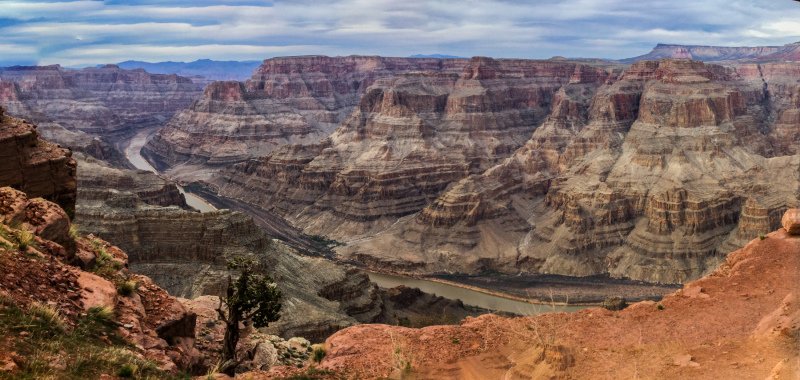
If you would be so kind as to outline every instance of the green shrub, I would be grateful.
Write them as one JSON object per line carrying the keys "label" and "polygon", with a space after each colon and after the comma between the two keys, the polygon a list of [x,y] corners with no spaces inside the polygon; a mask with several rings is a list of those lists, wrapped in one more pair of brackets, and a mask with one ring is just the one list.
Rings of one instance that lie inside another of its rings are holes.
{"label": "green shrub", "polygon": [[129,280],[121,283],[117,286],[118,293],[124,296],[128,297],[133,295],[138,288],[138,282],[133,280]]}
{"label": "green shrub", "polygon": [[107,306],[99,307],[101,306],[96,306],[90,308],[87,313],[87,317],[92,320],[100,323],[107,324],[113,322],[115,314],[114,310],[111,306]]}
{"label": "green shrub", "polygon": [[314,362],[319,363],[324,359],[327,354],[323,346],[319,345],[313,348],[312,354],[312,358]]}
{"label": "green shrub", "polygon": [[657,303],[657,309],[659,310],[663,310],[665,309],[664,305],[659,303],[658,305]]}
{"label": "green shrub", "polygon": [[64,331],[66,328],[66,323],[59,311],[56,307],[36,302],[32,302],[28,308],[28,313],[33,317],[37,319],[41,322],[59,331]]}
{"label": "green shrub", "polygon": [[617,311],[622,310],[627,307],[627,302],[625,298],[617,296],[609,297],[604,300],[602,306],[608,310]]}
{"label": "green shrub", "polygon": [[102,244],[97,241],[92,241],[95,249],[96,257],[95,265],[91,271],[96,274],[107,279],[112,279],[118,270],[122,269],[122,264],[111,255]]}
{"label": "green shrub", "polygon": [[17,241],[18,245],[18,249],[22,251],[26,251],[28,247],[32,245],[34,241],[34,235],[30,232],[24,229],[20,229],[15,232],[15,237]]}
{"label": "green shrub", "polygon": [[765,240],[766,238],[766,236],[762,234],[760,234],[759,237],[760,240]]}
{"label": "green shrub", "polygon": [[121,366],[117,372],[117,376],[121,378],[131,378],[135,375],[137,368],[135,365],[129,364],[125,364]]}

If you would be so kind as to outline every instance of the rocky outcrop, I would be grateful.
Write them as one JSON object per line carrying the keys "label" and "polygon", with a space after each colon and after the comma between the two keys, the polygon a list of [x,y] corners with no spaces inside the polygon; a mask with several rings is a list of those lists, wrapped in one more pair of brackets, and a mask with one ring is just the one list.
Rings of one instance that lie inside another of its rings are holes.
{"label": "rocky outcrop", "polygon": [[[175,184],[162,178],[151,172],[139,170],[121,170],[110,166],[107,161],[103,161],[78,153],[76,157],[80,163],[78,171],[79,195],[81,207],[87,208],[91,205],[102,206],[91,202],[105,203],[115,205],[120,205],[129,202],[129,206],[134,207],[137,203],[132,201],[134,197],[145,204],[155,206],[175,206],[185,209],[189,209],[184,196]],[[116,233],[124,234],[124,230],[117,230]]]}
{"label": "rocky outcrop", "polygon": [[76,197],[76,162],[71,156],[70,151],[40,138],[36,126],[26,121],[15,118],[5,114],[4,110],[0,107],[0,184],[18,189],[33,197],[42,197],[57,203],[70,215],[74,214]]}
{"label": "rocky outcrop", "polygon": [[789,235],[800,235],[800,209],[788,209],[784,214],[781,220],[781,223],[783,227]]}
{"label": "rocky outcrop", "polygon": [[[69,218],[58,205],[41,199],[30,199],[22,192],[3,186],[0,190],[0,265],[3,269],[0,278],[0,292],[3,298],[3,310],[11,303],[22,310],[40,305],[48,305],[53,308],[57,322],[75,326],[86,323],[87,314],[97,313],[101,309],[109,310],[107,317],[114,328],[108,331],[114,339],[121,339],[132,352],[127,355],[138,355],[154,362],[165,372],[191,369],[200,355],[193,347],[195,332],[195,314],[190,312],[180,303],[146,277],[128,273],[126,253],[93,236],[81,236],[71,233]],[[119,294],[117,284],[125,281],[133,281],[139,286],[128,295]],[[62,360],[72,360],[76,352],[61,352]],[[75,260],[76,257],[93,257],[88,261]]]}
{"label": "rocky outcrop", "polygon": [[548,378],[577,378],[610,379],[639,376],[645,372],[656,378],[682,378],[705,379],[750,377],[757,378],[790,379],[798,373],[797,337],[800,332],[800,308],[796,300],[800,278],[800,241],[782,229],[748,243],[742,250],[731,253],[718,269],[699,280],[690,283],[657,303],[650,301],[635,303],[620,311],[591,308],[572,313],[553,313],[521,318],[506,318],[489,315],[467,319],[458,326],[438,326],[416,329],[382,325],[365,325],[348,328],[330,337],[325,344],[327,355],[318,368],[344,372],[341,376],[367,379],[380,378],[492,379],[497,378],[535,379]]}

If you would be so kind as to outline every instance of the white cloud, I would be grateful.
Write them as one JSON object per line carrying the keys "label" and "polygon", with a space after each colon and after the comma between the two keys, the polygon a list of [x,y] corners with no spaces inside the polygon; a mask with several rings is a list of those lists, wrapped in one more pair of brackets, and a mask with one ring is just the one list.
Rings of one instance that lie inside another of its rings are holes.
{"label": "white cloud", "polygon": [[276,1],[268,7],[252,0],[206,0],[163,2],[146,0],[49,2],[5,1],[0,8],[0,43],[31,47],[43,63],[62,61],[86,63],[111,62],[128,59],[185,59],[207,58],[230,59],[264,58],[277,54],[363,54],[408,55],[421,52],[437,52],[468,56],[475,55],[542,58],[554,55],[619,58],[642,54],[657,42],[712,45],[779,44],[800,40],[800,3],[787,0],[764,2],[760,0],[654,0],[639,2],[627,0],[548,0],[528,1],[494,0],[433,1],[421,0],[392,1],[388,0]]}

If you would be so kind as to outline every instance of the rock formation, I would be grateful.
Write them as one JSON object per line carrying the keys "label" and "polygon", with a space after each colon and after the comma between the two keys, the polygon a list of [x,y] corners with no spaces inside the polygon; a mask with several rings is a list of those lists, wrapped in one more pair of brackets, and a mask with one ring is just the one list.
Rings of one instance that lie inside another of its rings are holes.
{"label": "rock formation", "polygon": [[614,74],[605,68],[561,62],[508,60],[476,58],[469,61],[458,74],[424,72],[407,74],[377,81],[367,89],[358,106],[343,124],[327,139],[315,144],[285,146],[265,158],[240,164],[222,174],[221,179],[213,183],[221,194],[274,210],[310,233],[328,235],[339,240],[372,234],[392,224],[399,218],[418,212],[441,193],[448,185],[468,176],[480,173],[512,154],[546,116],[551,102],[560,88],[571,81],[600,84]]}
{"label": "rock formation", "polygon": [[[69,219],[60,206],[40,198],[30,199],[23,193],[8,187],[0,187],[0,295],[3,301],[1,307],[4,312],[10,308],[37,310],[47,307],[54,311],[50,327],[56,329],[62,324],[64,330],[86,328],[87,317],[108,309],[106,317],[116,325],[110,335],[115,339],[121,339],[128,346],[117,355],[151,360],[167,373],[191,369],[200,355],[193,347],[195,331],[195,315],[146,277],[132,274],[127,270],[127,258],[124,252],[92,236],[77,236],[72,233]],[[62,351],[58,353],[58,360],[70,363],[82,360],[78,352]],[[18,357],[13,366],[31,366],[36,354],[20,351],[25,357]],[[118,283],[129,281],[137,285],[131,294],[123,295],[118,290]],[[20,349],[6,346],[2,351]],[[26,339],[22,333],[19,340]],[[107,344],[112,344],[106,335]],[[10,342],[4,339],[4,346]]]}
{"label": "rock formation", "polygon": [[800,334],[800,307],[797,301],[800,281],[800,240],[781,229],[750,242],[741,250],[731,253],[719,268],[704,278],[687,284],[658,303],[647,301],[636,303],[621,311],[592,308],[573,313],[554,313],[522,318],[506,318],[488,315],[467,319],[459,326],[437,326],[417,329],[380,325],[365,325],[347,328],[326,340],[327,355],[318,368],[341,371],[341,376],[367,379],[380,378],[490,379],[499,378],[531,379],[552,378],[577,378],[612,379],[637,377],[710,379],[729,378],[751,378],[792,379],[799,372],[798,341]]}
{"label": "rock formation", "polygon": [[145,147],[144,154],[161,169],[179,164],[204,163],[211,165],[222,165],[264,155],[287,143],[312,144],[328,136],[355,108],[366,89],[378,79],[404,73],[420,71],[446,73],[458,73],[465,60],[418,59],[351,56],[345,57],[303,56],[267,59],[254,73],[251,79],[245,82],[214,82],[207,87],[202,98],[186,110],[179,112],[155,138]]}
{"label": "rock formation", "polygon": [[25,121],[11,117],[5,114],[3,108],[0,108],[0,184],[21,190],[33,197],[42,197],[57,203],[70,215],[74,214],[76,198],[76,162],[71,156],[70,151],[40,138],[35,126]]}
{"label": "rock formation", "polygon": [[[264,156],[220,170],[205,163],[203,179],[218,193],[277,213],[310,235],[326,235],[348,244],[337,249],[338,257],[378,268],[422,273],[499,271],[506,273],[546,273],[577,276],[599,274],[672,284],[698,277],[721,261],[726,251],[778,226],[778,214],[798,201],[797,111],[797,63],[750,63],[722,66],[687,60],[642,61],[624,69],[610,64],[572,62],[563,60],[535,61],[476,58],[464,62],[459,75],[446,70],[421,71],[377,79],[364,91],[358,105],[331,136],[316,143],[285,145]],[[190,123],[185,126],[203,134],[207,127]],[[786,186],[770,186],[772,178],[782,178]]]}
{"label": "rock formation", "polygon": [[[589,117],[562,117],[563,102],[556,103],[549,120],[536,130],[527,145],[502,164],[457,183],[412,219],[404,220],[371,240],[363,240],[342,249],[345,256],[368,256],[384,265],[402,265],[404,261],[426,266],[428,271],[452,270],[471,272],[489,269],[507,272],[525,271],[583,276],[598,273],[658,282],[681,282],[698,277],[721,261],[724,251],[777,227],[777,214],[796,203],[798,157],[777,151],[770,135],[769,114],[786,113],[787,98],[771,95],[770,88],[782,88],[790,83],[764,73],[789,69],[772,64],[731,69],[689,61],[647,61],[632,65],[618,81],[599,87],[590,102],[569,101]],[[403,247],[401,258],[384,253],[387,246]],[[786,186],[770,186],[772,178],[782,178]]]}

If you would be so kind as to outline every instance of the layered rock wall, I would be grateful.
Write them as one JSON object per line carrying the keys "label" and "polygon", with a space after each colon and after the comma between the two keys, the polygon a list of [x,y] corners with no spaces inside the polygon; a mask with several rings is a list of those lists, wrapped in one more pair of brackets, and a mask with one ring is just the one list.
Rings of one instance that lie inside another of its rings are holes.
{"label": "layered rock wall", "polygon": [[[686,60],[641,61],[627,67],[597,62],[502,60],[478,57],[458,62],[459,67],[428,67],[369,80],[351,111],[329,137],[315,142],[285,145],[223,169],[205,164],[187,166],[205,173],[203,178],[215,192],[279,214],[310,235],[326,235],[348,244],[336,250],[340,257],[378,268],[423,273],[500,271],[506,273],[548,273],[581,276],[601,274],[660,282],[682,282],[699,276],[722,260],[723,252],[773,227],[772,214],[797,203],[797,111],[799,104],[796,63],[747,63],[724,66]],[[220,108],[246,101],[255,92],[289,102],[330,95],[338,85],[280,87],[275,83],[288,83],[284,76],[312,68],[327,78],[360,69],[347,59],[288,59],[266,63],[248,83],[221,83],[205,97],[217,99]],[[769,186],[771,178],[781,178],[787,187]],[[209,128],[186,122],[199,135]],[[163,159],[165,166],[181,161]],[[184,139],[189,146],[203,145]]]}
{"label": "layered rock wall", "polygon": [[42,197],[57,203],[70,215],[74,214],[76,198],[76,162],[71,156],[70,151],[40,138],[35,125],[5,114],[4,110],[0,107],[0,183],[21,190],[32,197]]}
{"label": "layered rock wall", "polygon": [[203,96],[188,109],[178,113],[168,124],[145,148],[144,153],[162,168],[189,163],[204,163],[210,165],[228,164],[264,155],[287,143],[311,144],[325,138],[349,115],[364,93],[376,80],[404,73],[424,71],[431,72],[458,73],[466,60],[391,58],[371,56],[327,57],[321,56],[269,58],[255,71],[251,79],[245,82],[214,82],[207,87]]}
{"label": "layered rock wall", "polygon": [[467,62],[459,74],[436,72],[410,73],[377,80],[365,92],[358,105],[344,122],[327,140],[306,146],[289,145],[281,148],[264,158],[243,163],[223,172],[221,178],[213,183],[223,195],[239,198],[262,207],[273,209],[310,233],[342,238],[372,234],[406,216],[420,211],[451,184],[468,176],[480,173],[511,155],[549,113],[551,104],[561,88],[570,83],[602,83],[614,74],[611,69],[566,62],[499,60],[478,57]]}
{"label": "layered rock wall", "polygon": [[64,69],[57,65],[49,66],[18,66],[0,69],[0,78],[5,82],[15,83],[18,100],[27,106],[32,114],[19,116],[58,122],[69,130],[77,130],[101,136],[111,136],[128,132],[132,129],[150,125],[157,125],[169,118],[178,110],[189,106],[202,89],[201,85],[192,83],[190,79],[175,75],[151,74],[141,70],[124,70],[114,65],[76,70]]}
{"label": "layered rock wall", "polygon": [[151,74],[141,70],[124,70],[112,65],[78,70],[65,69],[57,65],[49,66],[18,66],[0,69],[0,105],[6,107],[9,114],[34,122],[40,126],[40,131],[48,140],[56,142],[75,151],[83,152],[124,168],[128,163],[120,152],[127,138],[140,129],[158,127],[171,118],[176,111],[187,107],[202,91],[202,84],[193,83],[190,79],[174,75]]}
{"label": "layered rock wall", "polygon": [[[339,249],[339,253],[377,266],[427,272],[455,270],[470,273],[488,270],[585,275],[600,273],[659,282],[680,282],[697,277],[717,264],[725,251],[776,227],[776,215],[796,202],[798,157],[788,155],[795,134],[781,124],[791,124],[791,117],[778,118],[776,127],[769,115],[790,115],[797,106],[792,94],[798,85],[787,76],[792,64],[745,65],[731,68],[686,61],[637,62],[616,80],[584,88],[566,86],[556,99],[551,113],[534,133],[532,139],[507,160],[478,175],[469,176],[449,188],[414,217],[402,220],[372,239],[364,239]],[[769,186],[771,178],[782,178],[786,187]],[[775,130],[782,131],[783,142],[773,138]]]}

